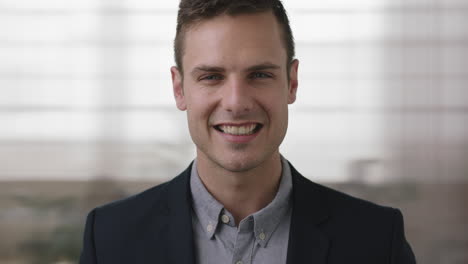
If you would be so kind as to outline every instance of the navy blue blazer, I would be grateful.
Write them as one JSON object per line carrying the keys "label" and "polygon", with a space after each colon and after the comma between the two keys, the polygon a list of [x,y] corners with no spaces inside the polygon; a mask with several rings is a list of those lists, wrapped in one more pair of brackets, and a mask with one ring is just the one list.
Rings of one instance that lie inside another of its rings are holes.
{"label": "navy blue blazer", "polygon": [[[287,257],[287,264],[300,264],[304,263],[319,264],[411,264],[416,263],[414,255],[404,235],[403,217],[399,210],[381,206],[355,198],[312,182],[302,176],[291,166],[293,181],[293,206]],[[121,263],[132,264],[195,264],[191,216],[190,167],[172,180],[152,188],[137,195],[96,208],[89,213],[86,222],[83,247],[79,264],[117,264]]]}

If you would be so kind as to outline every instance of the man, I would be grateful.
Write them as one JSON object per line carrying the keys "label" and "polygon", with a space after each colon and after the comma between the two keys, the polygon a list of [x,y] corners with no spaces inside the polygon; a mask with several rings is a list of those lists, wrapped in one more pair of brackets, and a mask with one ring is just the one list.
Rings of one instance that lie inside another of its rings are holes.
{"label": "man", "polygon": [[286,132],[288,121],[288,104],[295,102],[298,83],[298,60],[294,59],[294,43],[285,10],[279,0],[181,0],[175,44],[176,67],[171,68],[174,95],[178,109],[186,111],[190,133],[197,150],[196,160],[184,172],[172,180],[135,196],[94,209],[88,216],[82,253],[80,263],[165,263],[238,263],[339,264],[343,263],[372,264],[390,263],[394,264],[415,263],[414,255],[404,236],[402,214],[396,209],[383,207],[346,195],[311,182],[299,174],[278,151]]}

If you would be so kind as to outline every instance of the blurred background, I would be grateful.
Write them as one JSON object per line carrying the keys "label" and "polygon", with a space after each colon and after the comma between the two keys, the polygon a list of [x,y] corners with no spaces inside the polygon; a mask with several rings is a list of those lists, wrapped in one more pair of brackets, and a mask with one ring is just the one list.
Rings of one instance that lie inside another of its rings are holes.
{"label": "blurred background", "polygon": [[[121,0],[0,0],[0,264],[38,263],[77,263],[85,217],[88,211],[97,205],[131,195],[173,177],[183,170],[194,157],[194,148],[189,136],[184,112],[177,111],[173,100],[169,69],[173,64],[172,42],[175,34],[177,1]],[[468,258],[468,1],[461,0],[284,0],[296,39],[300,78],[297,102],[290,109],[290,124],[288,134],[282,146],[282,153],[306,176],[315,181],[381,204],[397,207],[403,211],[407,236],[420,264],[467,264]]]}

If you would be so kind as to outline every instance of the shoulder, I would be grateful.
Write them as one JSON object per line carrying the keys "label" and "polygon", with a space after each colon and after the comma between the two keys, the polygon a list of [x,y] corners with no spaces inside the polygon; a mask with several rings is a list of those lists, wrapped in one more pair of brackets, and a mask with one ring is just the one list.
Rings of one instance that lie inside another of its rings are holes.
{"label": "shoulder", "polygon": [[171,180],[158,185],[139,193],[126,198],[96,207],[92,212],[94,218],[99,219],[99,223],[112,223],[112,225],[127,225],[131,223],[134,224],[147,218],[151,215],[153,217],[161,216],[167,214],[168,210],[168,203],[170,203],[170,199],[177,193],[184,193],[188,180],[188,174],[189,168]]}
{"label": "shoulder", "polygon": [[94,209],[98,215],[105,215],[111,218],[119,217],[127,215],[134,217],[148,210],[157,209],[162,206],[161,202],[165,200],[165,195],[168,185],[170,185],[170,181],[168,181],[153,187],[137,194],[99,206]]}
{"label": "shoulder", "polygon": [[401,214],[398,209],[382,205],[356,197],[317,183],[311,181],[303,176],[293,169],[294,192],[295,202],[299,204],[298,209],[304,211],[310,211],[321,216],[316,222],[318,223],[322,221],[326,223],[325,225],[339,229],[343,228],[346,233],[356,231],[360,231],[375,232],[380,233],[386,230],[389,231],[393,228],[394,223],[401,218]]}
{"label": "shoulder", "polygon": [[351,214],[357,216],[361,216],[378,215],[383,214],[387,216],[395,213],[396,209],[389,206],[382,205],[371,201],[356,197],[338,190],[322,185],[312,182],[310,183],[316,185],[316,189],[319,191],[326,201],[328,208],[329,212],[334,215],[342,215]]}
{"label": "shoulder", "polygon": [[384,206],[358,198],[313,182],[303,177],[296,171],[293,177],[295,182],[293,189],[294,196],[293,219],[295,232],[302,232],[308,225],[312,225],[324,235],[333,241],[332,249],[334,253],[332,263],[343,263],[351,259],[372,260],[364,263],[380,263],[384,260],[392,259],[392,263],[414,263],[414,256],[404,234],[403,216],[399,210],[388,206]]}

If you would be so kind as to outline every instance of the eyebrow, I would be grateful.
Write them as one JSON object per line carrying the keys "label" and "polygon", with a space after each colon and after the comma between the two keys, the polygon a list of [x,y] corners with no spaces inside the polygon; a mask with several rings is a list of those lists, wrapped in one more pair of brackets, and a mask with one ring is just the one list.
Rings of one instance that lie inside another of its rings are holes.
{"label": "eyebrow", "polygon": [[224,68],[216,66],[204,65],[200,65],[196,67],[190,72],[193,74],[198,71],[209,72],[224,72],[225,70]]}
{"label": "eyebrow", "polygon": [[252,66],[246,69],[247,72],[254,71],[266,70],[271,69],[278,69],[282,68],[280,66],[269,62],[266,62],[261,64]]}
{"label": "eyebrow", "polygon": [[[257,71],[271,69],[278,69],[282,68],[278,65],[269,62],[265,62],[260,64],[249,67],[244,72]],[[225,68],[217,66],[204,65],[200,65],[196,67],[191,71],[192,75],[199,71],[206,72],[226,72]]]}

